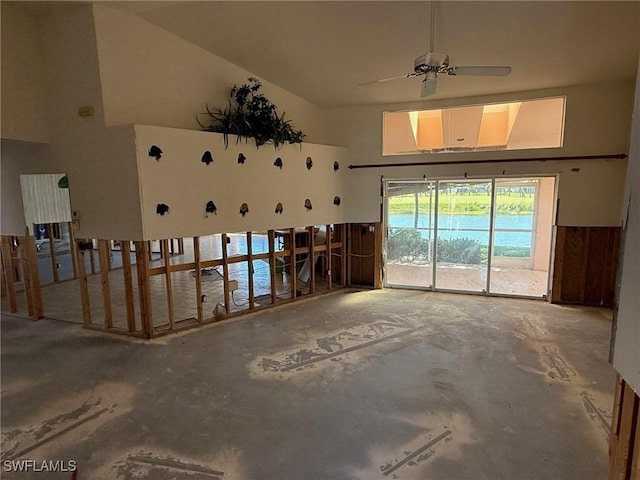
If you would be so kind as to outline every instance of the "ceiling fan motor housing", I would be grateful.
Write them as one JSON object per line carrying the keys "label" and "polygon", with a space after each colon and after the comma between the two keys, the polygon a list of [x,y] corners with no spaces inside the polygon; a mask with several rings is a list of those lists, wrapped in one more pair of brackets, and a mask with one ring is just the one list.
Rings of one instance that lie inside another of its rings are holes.
{"label": "ceiling fan motor housing", "polygon": [[418,57],[414,60],[414,70],[416,73],[423,74],[429,71],[439,71],[442,67],[446,68],[449,64],[449,59],[448,55],[435,52],[429,52],[425,54]]}

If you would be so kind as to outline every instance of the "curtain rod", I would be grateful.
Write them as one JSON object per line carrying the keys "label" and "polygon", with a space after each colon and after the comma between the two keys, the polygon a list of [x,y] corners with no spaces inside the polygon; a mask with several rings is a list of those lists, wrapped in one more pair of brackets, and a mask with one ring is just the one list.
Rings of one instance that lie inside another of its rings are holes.
{"label": "curtain rod", "polygon": [[367,164],[352,164],[347,167],[350,169],[381,168],[393,167],[424,166],[477,164],[502,163],[529,162],[539,162],[559,160],[586,160],[609,159],[625,159],[629,155],[622,153],[618,154],[582,156],[535,157],[512,159],[497,159],[466,161],[448,161],[426,162],[409,162],[389,163]]}

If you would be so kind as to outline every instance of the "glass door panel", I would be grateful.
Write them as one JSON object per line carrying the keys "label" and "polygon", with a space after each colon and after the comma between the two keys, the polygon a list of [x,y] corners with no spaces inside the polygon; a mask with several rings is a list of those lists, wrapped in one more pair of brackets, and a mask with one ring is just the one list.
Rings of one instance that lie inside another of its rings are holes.
{"label": "glass door panel", "polygon": [[434,181],[401,182],[389,181],[386,184],[386,221],[385,256],[385,285],[430,288],[433,282],[433,255],[434,233]]}
{"label": "glass door panel", "polygon": [[438,181],[437,218],[436,232],[437,238],[435,288],[439,289],[476,292],[485,292],[487,287],[487,267],[491,222],[492,181],[462,180],[460,181]]}
{"label": "glass door panel", "polygon": [[554,204],[555,178],[551,177],[535,178],[496,179],[495,184],[496,189],[494,215],[493,249],[491,258],[490,293],[524,296],[543,297],[547,294],[552,225]]}

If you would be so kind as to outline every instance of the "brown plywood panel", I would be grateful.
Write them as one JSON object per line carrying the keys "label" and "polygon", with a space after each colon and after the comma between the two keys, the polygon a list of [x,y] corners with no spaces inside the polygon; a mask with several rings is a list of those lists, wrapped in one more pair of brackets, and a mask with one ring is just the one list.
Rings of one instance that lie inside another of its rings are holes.
{"label": "brown plywood panel", "polygon": [[588,305],[600,305],[602,301],[604,274],[607,258],[607,248],[609,237],[609,228],[602,228],[594,227],[588,229],[588,237],[585,285],[584,298],[584,303]]}
{"label": "brown plywood panel", "polygon": [[571,303],[582,303],[584,300],[584,287],[586,271],[586,267],[588,240],[588,230],[581,227],[567,227],[565,233],[565,239],[563,261],[561,296],[561,301]]}

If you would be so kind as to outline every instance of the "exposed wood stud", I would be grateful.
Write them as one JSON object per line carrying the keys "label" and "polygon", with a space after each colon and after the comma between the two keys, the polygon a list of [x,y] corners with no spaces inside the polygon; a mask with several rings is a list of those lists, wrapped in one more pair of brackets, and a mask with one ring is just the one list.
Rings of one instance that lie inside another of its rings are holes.
{"label": "exposed wood stud", "polygon": [[382,272],[382,227],[380,222],[375,224],[374,236],[375,234],[374,243],[374,288],[380,289],[383,285]]}
{"label": "exposed wood stud", "polygon": [[291,294],[291,298],[294,299],[297,297],[297,266],[295,248],[295,239],[296,233],[295,228],[289,228],[290,246],[290,273]]}
{"label": "exposed wood stud", "polygon": [[247,252],[247,266],[249,303],[249,309],[255,309],[254,286],[254,279],[252,245],[252,232],[246,232]]}
{"label": "exposed wood stud", "polygon": [[[197,312],[198,322],[202,322],[204,317],[203,310],[203,301],[202,284],[201,271],[202,269],[200,255],[200,240],[196,235],[193,239],[194,261],[196,290],[197,304]],[[180,239],[182,251],[181,253],[184,253],[182,239]]]}
{"label": "exposed wood stud", "polygon": [[638,424],[640,398],[635,393],[633,389],[623,380],[619,380],[614,403],[614,410],[610,440],[609,480],[629,480],[637,477],[637,454]]}
{"label": "exposed wood stud", "polygon": [[346,287],[348,284],[348,278],[347,274],[348,270],[348,261],[347,254],[348,248],[347,233],[348,224],[344,223],[341,226],[341,282],[343,287]]}
{"label": "exposed wood stud", "polygon": [[28,236],[30,237],[25,237],[26,250],[28,262],[30,283],[30,289],[27,293],[31,293],[33,304],[33,315],[34,319],[39,319],[44,317],[43,305],[42,300],[40,281],[38,268],[37,251],[34,237]]}
{"label": "exposed wood stud", "polygon": [[27,312],[30,317],[34,315],[34,310],[33,297],[31,291],[31,286],[32,280],[30,274],[30,268],[27,256],[27,237],[22,236],[18,238],[18,254],[19,262],[22,273],[22,277],[24,286],[25,296],[27,307]]}
{"label": "exposed wood stud", "polygon": [[53,279],[54,283],[59,283],[59,274],[57,264],[57,257],[55,247],[55,243],[54,232],[52,224],[49,223],[45,225],[45,229],[49,240],[49,244],[51,264],[52,270]]}
{"label": "exposed wood stud", "polygon": [[110,288],[109,280],[110,260],[110,242],[107,240],[98,240],[98,252],[99,256],[101,280],[104,308],[105,324],[105,328],[109,329],[113,326],[112,323],[113,320],[112,315]]}
{"label": "exposed wood stud", "polygon": [[67,226],[68,224],[71,246],[71,253],[73,273],[73,278],[75,279],[79,277],[78,264],[78,257],[77,250],[78,250],[72,223],[68,221]]}
{"label": "exposed wood stud", "polygon": [[332,272],[331,268],[332,250],[332,233],[331,226],[332,225],[328,224],[325,226],[326,230],[326,238],[325,242],[326,248],[326,259],[325,263],[326,281],[327,287],[330,291],[332,288]]}
{"label": "exposed wood stud", "polygon": [[149,248],[150,242],[146,241],[135,241],[137,276],[142,327],[143,333],[147,338],[153,337],[153,321],[149,277]]}
{"label": "exposed wood stud", "polygon": [[94,254],[93,243],[89,252],[90,258],[90,262],[91,274],[95,274],[96,272],[96,268]]}
{"label": "exposed wood stud", "polygon": [[351,277],[352,269],[352,258],[351,254],[352,246],[353,240],[352,242],[351,224],[349,224],[347,231],[347,245],[348,249],[343,249],[344,254],[347,256],[347,283],[349,286],[352,285]]}
{"label": "exposed wood stud", "polygon": [[560,303],[562,296],[562,275],[564,267],[564,255],[565,237],[566,227],[562,226],[556,226],[556,245],[554,257],[554,263],[551,299],[552,303]]}
{"label": "exposed wood stud", "polygon": [[10,237],[6,236],[2,236],[1,239],[2,265],[3,279],[9,302],[10,312],[15,313],[18,311],[17,306],[17,300],[15,288],[14,269],[13,252]]}
{"label": "exposed wood stud", "polygon": [[163,259],[165,270],[165,281],[167,302],[170,330],[174,330],[175,326],[173,295],[172,285],[171,270],[169,247],[169,240],[163,239],[161,242],[161,248],[164,253]]}
{"label": "exposed wood stud", "polygon": [[87,251],[78,249],[76,249],[77,256],[78,273],[83,317],[83,324],[88,327],[92,322],[91,316],[90,299],[88,288],[88,282],[86,269],[85,256]]}
{"label": "exposed wood stud", "polygon": [[277,297],[276,282],[277,281],[276,274],[276,265],[275,242],[275,230],[268,230],[269,256],[270,278],[270,287],[271,303],[275,305]]}
{"label": "exposed wood stud", "polygon": [[228,315],[230,312],[230,302],[229,277],[228,265],[227,242],[227,237],[226,233],[221,235],[222,248],[223,270],[223,286],[224,294],[225,310]]}
{"label": "exposed wood stud", "polygon": [[123,275],[125,294],[125,298],[127,317],[127,326],[129,332],[134,332],[136,328],[135,321],[135,311],[132,274],[131,265],[131,247],[129,241],[120,241],[122,262],[123,271]]}
{"label": "exposed wood stud", "polygon": [[308,241],[309,249],[308,258],[310,266],[309,292],[311,294],[315,293],[315,283],[316,278],[315,271],[315,259],[314,242],[315,238],[314,231],[314,226],[307,226],[308,234]]}

